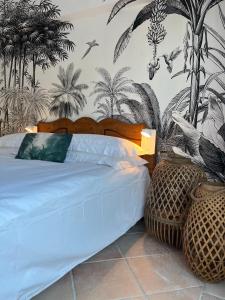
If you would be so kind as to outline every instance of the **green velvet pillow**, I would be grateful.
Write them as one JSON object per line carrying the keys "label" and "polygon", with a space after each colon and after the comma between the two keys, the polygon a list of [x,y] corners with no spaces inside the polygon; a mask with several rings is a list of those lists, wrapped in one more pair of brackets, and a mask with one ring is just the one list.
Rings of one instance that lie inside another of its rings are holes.
{"label": "green velvet pillow", "polygon": [[22,142],[17,155],[15,158],[18,159],[36,160],[40,160],[56,162],[64,162],[67,152],[69,146],[72,138],[72,134],[64,134],[58,133],[60,134],[33,133],[29,133],[25,135],[25,136]]}

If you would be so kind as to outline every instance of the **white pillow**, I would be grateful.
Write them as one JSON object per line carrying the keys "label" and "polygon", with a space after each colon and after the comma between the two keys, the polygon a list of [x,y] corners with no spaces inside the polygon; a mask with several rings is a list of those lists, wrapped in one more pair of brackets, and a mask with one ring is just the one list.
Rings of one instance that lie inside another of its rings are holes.
{"label": "white pillow", "polygon": [[141,147],[127,140],[121,138],[109,136],[100,135],[92,134],[74,134],[72,138],[71,143],[68,149],[68,153],[72,151],[86,152],[88,153],[105,155],[120,158],[125,158],[129,157],[143,154],[143,151]]}
{"label": "white pillow", "polygon": [[69,151],[71,152],[67,152],[67,156],[66,157],[65,162],[84,162],[105,165],[112,167],[115,169],[123,169],[140,166],[144,165],[149,162],[137,156],[135,156],[124,158],[118,158],[110,156],[100,154],[84,152],[74,151]]}
{"label": "white pillow", "polygon": [[0,137],[0,147],[13,148],[17,148],[17,150],[18,150],[26,134],[27,133],[14,133],[16,134],[11,134]]}
{"label": "white pillow", "polygon": [[0,147],[0,155],[6,156],[9,157],[15,157],[17,155],[18,151],[18,147]]}

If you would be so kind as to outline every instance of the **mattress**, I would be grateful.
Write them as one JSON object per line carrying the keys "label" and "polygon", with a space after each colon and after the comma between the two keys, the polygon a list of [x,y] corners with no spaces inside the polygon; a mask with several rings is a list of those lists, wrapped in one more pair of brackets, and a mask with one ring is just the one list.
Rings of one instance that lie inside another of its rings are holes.
{"label": "mattress", "polygon": [[150,180],[146,166],[138,167],[121,170],[116,170],[107,166],[84,163],[54,163],[50,162],[17,160],[6,155],[0,155],[0,282],[0,299],[9,300],[21,300],[30,299],[60,278],[77,265],[90,257],[114,241],[123,234],[143,216],[143,211],[145,196]]}

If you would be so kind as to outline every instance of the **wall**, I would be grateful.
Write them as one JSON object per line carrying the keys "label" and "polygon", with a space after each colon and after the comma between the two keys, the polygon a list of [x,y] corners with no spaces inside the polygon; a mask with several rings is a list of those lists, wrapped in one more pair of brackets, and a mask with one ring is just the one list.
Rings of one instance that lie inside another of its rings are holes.
{"label": "wall", "polygon": [[[224,180],[225,145],[224,104],[225,86],[224,82],[225,60],[225,41],[223,37],[225,28],[225,1],[212,1],[209,7],[204,6],[211,1],[202,1],[202,14],[204,23],[199,22],[198,31],[194,25],[194,17],[187,19],[189,7],[180,6],[179,1],[165,0],[148,1],[144,0],[130,1],[123,0],[119,1],[104,1],[98,0],[78,1],[40,0],[36,0],[36,6],[31,7],[31,0],[9,1],[2,0],[1,5],[1,59],[2,67],[0,104],[1,110],[1,134],[24,130],[25,126],[34,124],[41,119],[52,119],[65,116],[74,119],[85,116],[99,119],[112,116],[128,122],[145,122],[147,126],[157,128],[160,139],[161,150],[173,148],[175,152],[188,156],[205,168],[212,178]],[[108,17],[122,5],[122,7],[107,25]],[[129,26],[131,30],[122,36],[122,43],[117,44],[121,36]],[[139,12],[138,23],[134,21]],[[189,5],[193,4],[197,1],[188,1]]]}

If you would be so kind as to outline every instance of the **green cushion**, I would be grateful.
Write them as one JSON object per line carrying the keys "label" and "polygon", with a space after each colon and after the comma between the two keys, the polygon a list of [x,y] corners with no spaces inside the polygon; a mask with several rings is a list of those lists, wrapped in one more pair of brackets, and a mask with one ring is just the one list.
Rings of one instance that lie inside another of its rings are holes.
{"label": "green cushion", "polygon": [[64,162],[67,152],[69,146],[72,138],[72,134],[60,134],[62,133],[57,134],[35,133],[29,133],[25,135],[25,136],[22,142],[17,155],[15,158],[18,159],[36,160],[40,160],[56,162]]}

